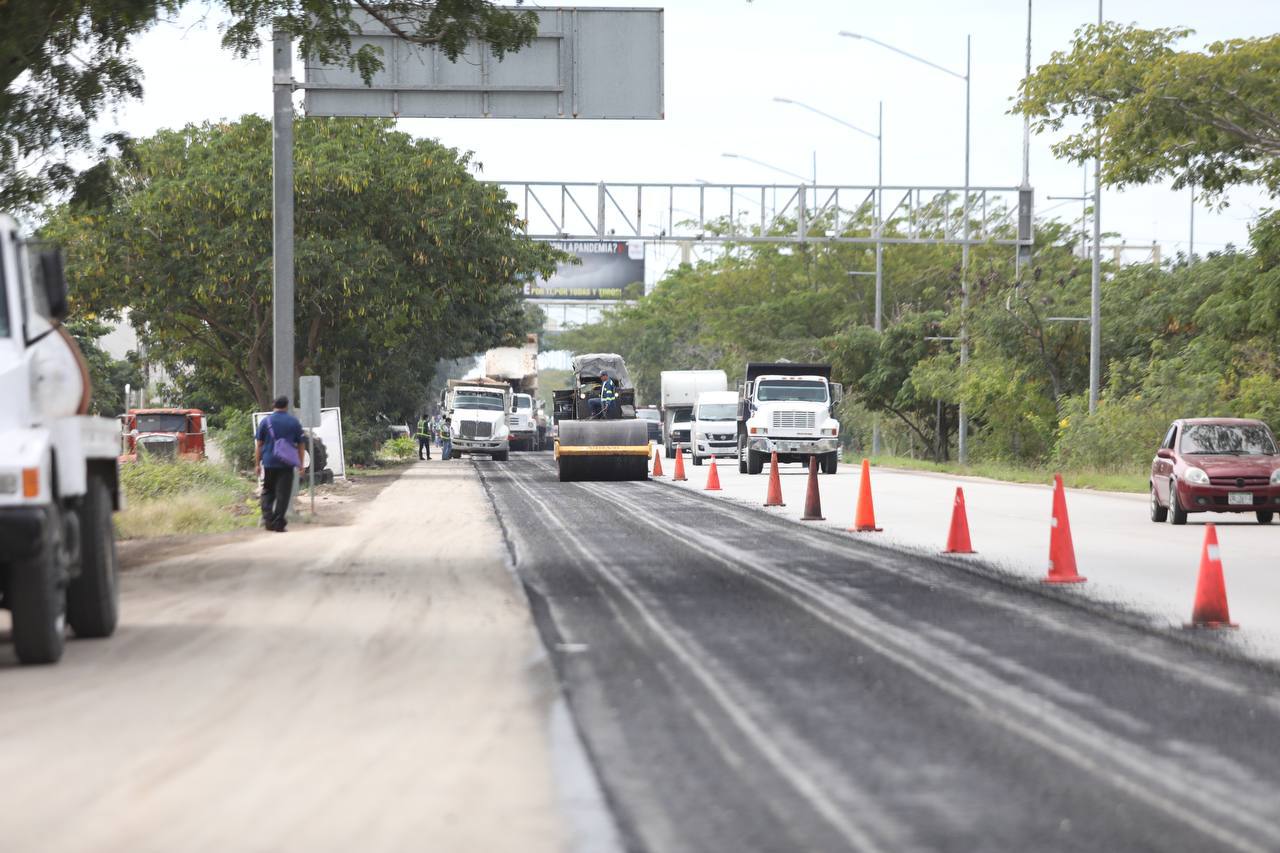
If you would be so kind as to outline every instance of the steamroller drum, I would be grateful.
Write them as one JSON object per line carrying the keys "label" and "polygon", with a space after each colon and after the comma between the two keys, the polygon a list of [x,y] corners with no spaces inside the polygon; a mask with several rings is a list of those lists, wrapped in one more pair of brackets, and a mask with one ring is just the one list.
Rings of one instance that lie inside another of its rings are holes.
{"label": "steamroller drum", "polygon": [[647,480],[648,475],[648,442],[647,427],[644,421],[629,419],[620,420],[561,421],[559,428],[559,450],[558,463],[561,482],[591,481]]}

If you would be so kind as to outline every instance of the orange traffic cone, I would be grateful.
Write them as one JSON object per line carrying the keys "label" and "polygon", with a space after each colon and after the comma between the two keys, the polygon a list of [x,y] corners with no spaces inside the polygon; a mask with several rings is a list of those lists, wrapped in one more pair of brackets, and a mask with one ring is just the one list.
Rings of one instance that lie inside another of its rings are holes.
{"label": "orange traffic cone", "polygon": [[661,460],[662,453],[662,449],[659,445],[655,447],[652,474],[653,477],[659,477],[664,476]]}
{"label": "orange traffic cone", "polygon": [[1237,624],[1230,622],[1220,551],[1214,524],[1208,523],[1206,527],[1193,609],[1192,620],[1186,627],[1193,628],[1238,628]]}
{"label": "orange traffic cone", "polygon": [[809,467],[804,514],[801,521],[825,520],[822,514],[818,482],[817,463],[817,456],[811,456]]}
{"label": "orange traffic cone", "polygon": [[772,451],[770,461],[770,469],[766,499],[764,506],[768,507],[781,506],[785,506],[782,498],[776,451]]}
{"label": "orange traffic cone", "polygon": [[881,532],[882,529],[876,526],[871,486],[869,461],[865,457],[861,464],[861,471],[859,493],[856,508],[854,525],[848,528],[848,532]]}
{"label": "orange traffic cone", "polygon": [[1066,504],[1063,484],[1060,474],[1055,474],[1054,486],[1048,575],[1041,582],[1054,584],[1083,582],[1087,579],[1078,574]]}
{"label": "orange traffic cone", "polygon": [[715,456],[712,456],[706,484],[704,490],[720,491],[721,487],[715,460]]}
{"label": "orange traffic cone", "polygon": [[963,492],[962,487],[957,487],[954,501],[952,517],[945,553],[966,554],[976,553],[972,548],[968,525]]}
{"label": "orange traffic cone", "polygon": [[687,481],[684,469],[683,460],[683,452],[682,448],[677,448],[677,452],[672,481]]}

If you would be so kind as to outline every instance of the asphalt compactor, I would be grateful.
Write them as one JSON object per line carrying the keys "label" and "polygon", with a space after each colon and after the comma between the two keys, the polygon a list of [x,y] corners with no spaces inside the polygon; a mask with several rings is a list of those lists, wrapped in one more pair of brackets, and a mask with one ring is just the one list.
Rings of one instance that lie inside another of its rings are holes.
{"label": "asphalt compactor", "polygon": [[[575,357],[572,362],[574,388],[553,391],[557,434],[554,451],[558,466],[560,482],[646,480],[648,475],[649,444],[646,423],[636,418],[634,389],[621,356],[614,354],[589,354]],[[599,399],[605,372],[617,385],[617,405],[593,413],[592,402]]]}

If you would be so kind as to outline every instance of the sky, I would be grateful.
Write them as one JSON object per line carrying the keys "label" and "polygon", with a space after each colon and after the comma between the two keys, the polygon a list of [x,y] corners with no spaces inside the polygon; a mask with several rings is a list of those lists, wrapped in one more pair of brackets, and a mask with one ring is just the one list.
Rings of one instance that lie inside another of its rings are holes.
{"label": "sky", "polygon": [[[960,185],[963,177],[964,82],[869,43],[840,37],[840,30],[860,32],[962,73],[967,33],[972,36],[972,185],[1013,186],[1021,179],[1022,119],[1007,112],[1024,70],[1027,0],[754,0],[676,0],[665,7],[665,121],[523,121],[488,119],[400,120],[401,129],[476,154],[485,178],[506,180],[771,182],[787,178],[746,161],[723,158],[722,152],[736,152],[796,173],[810,175],[815,157],[819,183],[875,184],[876,143],[834,122],[772,99],[790,97],[874,132],[878,103],[884,101],[885,184]],[[164,127],[271,111],[270,50],[244,61],[219,48],[219,20],[196,2],[175,21],[162,23],[138,40],[134,52],[144,71],[145,98],[122,107],[101,125],[143,136]],[[1106,19],[1149,27],[1182,25],[1197,30],[1185,45],[1196,48],[1218,39],[1267,35],[1280,31],[1280,2],[1269,0],[1106,0]],[[1165,256],[1187,249],[1192,202],[1188,192],[1152,186],[1102,192],[1102,228],[1131,244],[1160,243]],[[1084,176],[1079,166],[1052,158],[1049,135],[1032,139],[1030,170],[1038,214],[1070,220],[1080,217],[1080,203],[1046,199],[1082,194]],[[1196,208],[1195,233],[1197,254],[1247,242],[1249,223],[1272,203],[1262,192],[1245,187],[1230,194],[1224,211]],[[1069,45],[1073,30],[1098,16],[1096,0],[1033,0],[1032,67]],[[594,6],[637,6],[636,0],[591,0]],[[1136,250],[1127,259],[1139,262],[1145,254]]]}

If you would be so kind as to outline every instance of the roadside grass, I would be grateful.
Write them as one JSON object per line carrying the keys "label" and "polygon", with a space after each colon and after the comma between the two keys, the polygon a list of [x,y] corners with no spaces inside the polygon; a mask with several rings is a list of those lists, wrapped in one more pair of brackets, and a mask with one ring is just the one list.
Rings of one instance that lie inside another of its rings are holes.
{"label": "roadside grass", "polygon": [[[1057,472],[1050,468],[1038,468],[998,462],[979,462],[964,466],[954,463],[936,463],[931,461],[894,456],[869,457],[873,465],[884,467],[972,476],[1019,483],[1052,484],[1054,473],[1061,473],[1066,487],[1146,494],[1148,487],[1148,476],[1141,471],[1065,470]],[[846,463],[859,465],[861,457],[846,453]]]}
{"label": "roadside grass", "polygon": [[217,533],[255,526],[257,521],[256,507],[253,498],[254,483],[224,466],[209,462],[175,462],[139,461],[121,465],[121,481],[126,497],[126,510],[116,515],[118,537],[125,540],[177,535]]}

